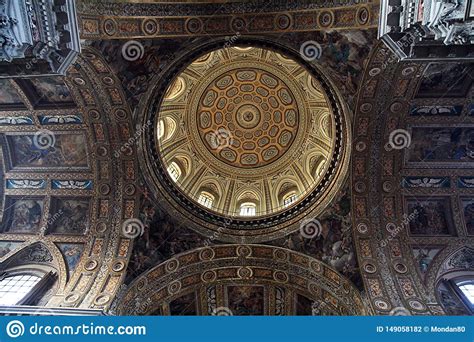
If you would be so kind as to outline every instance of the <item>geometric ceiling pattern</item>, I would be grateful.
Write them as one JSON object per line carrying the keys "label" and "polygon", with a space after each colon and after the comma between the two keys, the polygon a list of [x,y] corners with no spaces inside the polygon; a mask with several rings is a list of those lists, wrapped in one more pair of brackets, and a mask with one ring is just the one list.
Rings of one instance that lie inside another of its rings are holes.
{"label": "geometric ceiling pattern", "polygon": [[[84,0],[77,4],[83,51],[63,76],[0,79],[0,271],[6,278],[25,274],[40,281],[37,292],[16,302],[43,308],[92,309],[109,314],[148,315],[473,315],[459,284],[474,280],[474,67],[472,63],[400,62],[376,36],[379,2],[347,1],[345,6],[309,2],[271,3],[260,13],[248,2],[224,2],[218,11],[208,3],[100,3]],[[125,53],[132,43],[138,48],[136,56]],[[311,44],[314,56],[301,47]]]}
{"label": "geometric ceiling pattern", "polygon": [[327,97],[318,81],[293,60],[269,50],[249,47],[232,47],[211,52],[199,58],[178,75],[161,104],[158,120],[158,149],[167,170],[174,161],[182,173],[176,183],[182,191],[197,200],[204,189],[214,197],[210,208],[229,216],[239,215],[239,204],[248,201],[256,204],[256,216],[265,216],[285,208],[283,197],[288,193],[292,193],[298,198],[293,204],[305,198],[320,182],[333,159],[338,159],[335,143],[337,127]]}
{"label": "geometric ceiling pattern", "polygon": [[[245,45],[220,49],[222,40],[199,43],[194,46],[191,54],[176,58],[173,65],[168,68],[142,100],[137,114],[145,133],[141,137],[143,146],[141,162],[147,184],[156,198],[183,222],[207,237],[217,234],[221,240],[232,242],[260,242],[282,237],[299,229],[303,220],[317,215],[330,203],[345,180],[350,152],[350,130],[349,113],[342,96],[317,66],[308,64],[297,54],[290,59],[283,50],[279,53],[260,47],[266,45],[261,41],[242,38],[239,43]],[[214,200],[211,205],[201,205],[200,198],[203,193]],[[244,205],[253,206],[254,213],[249,216],[241,213]],[[284,200],[293,193],[296,200],[286,205]],[[215,110],[201,106],[224,106]],[[217,99],[218,90],[226,95]],[[236,82],[227,72],[235,73]],[[211,83],[217,90],[207,89]],[[171,82],[162,83],[164,79],[175,80]]]}

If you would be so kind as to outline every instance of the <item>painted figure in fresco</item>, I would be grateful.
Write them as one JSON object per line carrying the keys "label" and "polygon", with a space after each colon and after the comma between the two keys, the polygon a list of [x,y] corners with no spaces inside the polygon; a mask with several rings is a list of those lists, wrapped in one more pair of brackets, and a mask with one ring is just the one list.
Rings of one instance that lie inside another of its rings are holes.
{"label": "painted figure in fresco", "polygon": [[420,97],[461,97],[465,96],[466,91],[470,88],[471,77],[469,75],[472,71],[472,67],[468,65],[449,63],[434,63],[429,66],[424,75],[417,96]]}
{"label": "painted figure in fresco", "polygon": [[14,87],[11,86],[10,82],[11,81],[7,79],[4,79],[0,80],[0,99],[1,97],[3,103],[10,104],[22,104],[21,98],[19,96]]}
{"label": "painted figure in fresco", "polygon": [[16,163],[22,166],[35,165],[42,165],[46,160],[50,160],[51,165],[55,165],[56,157],[54,157],[55,153],[54,145],[49,148],[41,149],[33,143],[33,136],[22,135],[13,137],[15,155],[16,157]]}
{"label": "painted figure in fresco", "polygon": [[86,144],[85,139],[83,135],[65,135],[58,139],[57,140],[57,145],[62,157],[62,159],[66,165],[83,166],[87,165],[87,159]]}
{"label": "painted figure in fresco", "polygon": [[325,32],[321,42],[326,42],[327,46],[322,55],[322,62],[326,63],[336,72],[332,75],[337,78],[343,88],[343,92],[351,94],[356,93],[358,80],[362,70],[364,69],[364,60],[370,49],[368,46],[370,39],[364,32],[359,31],[339,33],[334,31],[332,32]]}
{"label": "painted figure in fresco", "polygon": [[470,202],[464,209],[464,214],[466,225],[467,230],[470,235],[474,234],[474,202]]}
{"label": "painted figure in fresco", "polygon": [[0,258],[11,252],[14,248],[11,242],[7,242],[9,243],[2,243],[2,245],[0,245]]}
{"label": "painted figure in fresco", "polygon": [[63,166],[86,166],[87,162],[86,145],[84,136],[77,134],[71,134],[69,135],[56,135],[54,139],[54,144],[46,148],[39,148],[34,142],[34,137],[29,135],[13,136],[9,138],[12,144],[12,148],[14,152],[14,162],[15,166],[29,167],[36,166],[52,167]]}
{"label": "painted figure in fresco", "polygon": [[15,203],[13,211],[13,217],[11,225],[10,231],[21,232],[32,232],[38,229],[39,225],[41,221],[42,212],[42,208],[38,200],[20,200]]}
{"label": "painted figure in fresco", "polygon": [[409,160],[414,162],[433,161],[472,161],[474,158],[474,130],[463,128],[413,128],[412,142]]}
{"label": "painted figure in fresco", "polygon": [[61,249],[67,262],[70,274],[72,272],[79,261],[82,254],[83,248],[81,245],[71,244],[69,245],[65,245],[61,246]]}
{"label": "painted figure in fresco", "polygon": [[[202,236],[174,221],[169,215],[159,208],[151,197],[146,186],[142,185],[142,200],[140,218],[145,226],[144,233],[141,239],[136,240],[128,268],[127,281],[156,265],[179,253],[209,244],[213,245],[214,241]],[[351,208],[350,198],[347,189],[338,194],[339,199],[320,218],[322,229],[321,235],[312,239],[304,238],[298,231],[284,238],[269,243],[273,245],[292,249],[304,253],[329,264],[348,277],[358,286],[363,286],[358,270],[358,266],[354,251],[350,214]]]}
{"label": "painted figure in fresco", "polygon": [[148,269],[168,259],[174,255],[188,250],[203,246],[206,238],[183,226],[178,222],[174,222],[172,218],[164,211],[156,205],[156,201],[151,197],[148,189],[142,184],[140,190],[142,194],[140,218],[144,225],[144,232],[141,238],[136,240],[129,266],[128,280]]}
{"label": "painted figure in fresco", "polygon": [[63,102],[71,102],[73,101],[68,88],[63,82],[59,82],[54,79],[48,78],[44,78],[42,79],[31,79],[31,81],[38,93],[41,98],[46,102],[50,103]]}
{"label": "painted figure in fresco", "polygon": [[333,267],[353,281],[356,286],[362,286],[358,271],[357,259],[355,255],[352,237],[352,231],[350,211],[351,210],[350,199],[346,191],[342,191],[340,195],[340,199],[333,204],[319,219],[322,229],[321,234],[311,239],[304,238],[299,232],[294,233],[283,239],[272,242],[272,245],[280,246],[304,253],[324,262]]}
{"label": "painted figure in fresco", "polygon": [[427,272],[429,265],[432,260],[433,259],[429,256],[429,252],[428,250],[420,249],[416,259],[418,259],[417,260],[420,270],[423,274]]}
{"label": "painted figure in fresco", "polygon": [[178,298],[170,302],[170,313],[173,317],[173,315],[187,316],[192,315],[196,315],[196,300],[194,292]]}
{"label": "painted figure in fresco", "polygon": [[[418,214],[414,219],[410,221],[410,233],[416,235],[445,235],[449,234],[449,230],[446,216],[446,208],[442,201],[423,201],[415,204],[409,211],[412,212],[416,210]],[[410,208],[413,205],[409,205]]]}
{"label": "painted figure in fresco", "polygon": [[60,209],[62,213],[58,218],[54,224],[54,229],[53,229],[55,233],[76,234],[83,234],[87,228],[89,207],[87,201],[66,200],[61,203],[61,207]]}
{"label": "painted figure in fresco", "polygon": [[246,286],[233,286],[229,288],[229,307],[232,311],[234,315],[264,315],[264,302],[263,289],[262,287]]}

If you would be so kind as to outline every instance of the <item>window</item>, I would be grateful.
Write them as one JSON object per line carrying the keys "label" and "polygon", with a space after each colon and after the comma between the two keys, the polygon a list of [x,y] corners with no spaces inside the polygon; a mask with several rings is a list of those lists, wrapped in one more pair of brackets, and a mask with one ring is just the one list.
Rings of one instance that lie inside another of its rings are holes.
{"label": "window", "polygon": [[174,119],[169,117],[165,117],[165,118],[159,120],[157,130],[158,139],[164,141],[168,140],[172,137],[176,129],[176,123]]}
{"label": "window", "polygon": [[240,215],[243,216],[255,216],[256,214],[256,205],[253,203],[242,203],[240,207]]}
{"label": "window", "polygon": [[20,274],[18,275],[8,276],[4,278],[0,281],[0,305],[15,305],[20,304],[36,285],[40,282],[41,278],[37,276],[29,274]]}
{"label": "window", "polygon": [[158,130],[157,128],[158,138],[161,139],[164,137],[165,129],[164,121],[161,119],[158,124]]}
{"label": "window", "polygon": [[474,280],[470,279],[471,280],[464,280],[458,281],[455,283],[460,293],[467,303],[468,305],[469,303],[471,307],[474,307]]}
{"label": "window", "polygon": [[214,200],[214,196],[206,192],[202,192],[199,197],[198,199],[198,203],[208,208],[211,208],[213,204]]}
{"label": "window", "polygon": [[172,179],[176,182],[179,179],[181,175],[181,171],[178,165],[174,162],[173,162],[168,166],[167,170]]}
{"label": "window", "polygon": [[284,207],[288,207],[289,206],[296,201],[297,197],[296,193],[292,192],[293,193],[290,193],[283,198],[283,203]]}

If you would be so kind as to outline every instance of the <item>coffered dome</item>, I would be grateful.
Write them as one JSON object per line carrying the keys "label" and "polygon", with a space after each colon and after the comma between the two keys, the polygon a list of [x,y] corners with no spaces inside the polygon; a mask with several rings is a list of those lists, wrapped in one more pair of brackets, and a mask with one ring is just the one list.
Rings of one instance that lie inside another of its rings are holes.
{"label": "coffered dome", "polygon": [[[237,69],[225,71],[212,81],[202,94],[196,110],[190,108],[191,112],[196,114],[196,124],[191,127],[196,128],[204,144],[214,157],[230,166],[241,168],[263,167],[276,161],[287,152],[294,140],[298,130],[299,112],[294,96],[284,81],[265,70],[242,66]],[[223,141],[218,140],[224,134],[229,137]]]}
{"label": "coffered dome", "polygon": [[159,168],[168,192],[179,194],[172,202],[181,197],[201,209],[207,218],[218,217],[228,222],[225,229],[237,222],[251,224],[260,219],[270,222],[277,215],[281,214],[288,219],[291,212],[299,211],[311,202],[312,210],[322,210],[338,186],[347,152],[347,133],[342,108],[334,99],[334,95],[326,82],[294,59],[275,51],[254,46],[225,48],[211,51],[191,62],[177,74],[162,96],[159,108],[155,113],[150,113],[154,119],[153,152],[159,161]]}

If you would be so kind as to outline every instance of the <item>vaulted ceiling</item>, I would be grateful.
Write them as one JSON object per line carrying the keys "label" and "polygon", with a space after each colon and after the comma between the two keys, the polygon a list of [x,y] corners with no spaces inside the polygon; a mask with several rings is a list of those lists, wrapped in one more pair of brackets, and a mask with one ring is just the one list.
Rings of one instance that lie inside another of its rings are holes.
{"label": "vaulted ceiling", "polygon": [[[85,0],[77,2],[83,51],[65,76],[0,80],[1,205],[0,270],[11,272],[25,266],[58,275],[56,281],[36,303],[53,307],[92,308],[118,314],[201,315],[226,314],[259,315],[470,314],[452,285],[474,274],[474,174],[472,170],[474,151],[473,63],[400,62],[377,37],[378,1],[314,2],[271,2],[193,1],[186,3],[147,1],[97,3]],[[251,216],[241,215],[240,205],[254,202],[258,208]],[[288,193],[297,195],[287,206],[284,201]],[[199,197],[203,193],[211,196],[211,205]],[[175,179],[172,163],[180,169]]]}

